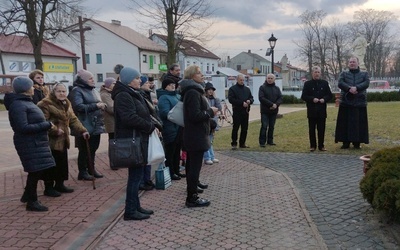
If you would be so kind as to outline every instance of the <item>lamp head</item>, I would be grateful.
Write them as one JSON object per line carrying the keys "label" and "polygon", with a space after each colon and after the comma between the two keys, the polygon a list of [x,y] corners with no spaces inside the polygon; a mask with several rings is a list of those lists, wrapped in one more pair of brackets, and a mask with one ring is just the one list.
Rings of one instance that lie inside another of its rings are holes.
{"label": "lamp head", "polygon": [[274,48],[276,44],[277,39],[278,38],[274,37],[273,33],[272,33],[270,38],[268,39],[271,49],[275,49]]}

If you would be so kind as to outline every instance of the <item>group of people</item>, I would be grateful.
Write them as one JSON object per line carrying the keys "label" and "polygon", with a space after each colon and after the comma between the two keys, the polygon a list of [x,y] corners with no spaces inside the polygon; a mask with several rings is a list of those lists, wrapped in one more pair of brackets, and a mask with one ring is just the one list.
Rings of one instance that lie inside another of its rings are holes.
{"label": "group of people", "polygon": [[[176,180],[186,177],[187,193],[185,203],[187,207],[201,207],[210,205],[210,201],[198,196],[209,186],[200,182],[200,174],[203,163],[208,165],[219,162],[214,155],[212,144],[214,137],[214,131],[218,129],[216,119],[222,109],[219,99],[215,97],[215,89],[211,83],[204,84],[204,77],[199,66],[193,65],[187,67],[181,79],[179,64],[172,64],[159,89],[154,93],[153,79],[141,75],[135,68],[119,66],[115,68],[118,78],[106,78],[99,94],[95,88],[94,74],[86,70],[79,70],[68,96],[66,85],[56,83],[50,91],[44,84],[44,74],[39,70],[32,71],[29,77],[17,77],[12,81],[13,93],[6,94],[4,101],[9,114],[10,123],[14,133],[14,144],[25,171],[28,173],[25,190],[20,202],[27,202],[26,209],[30,211],[48,211],[48,208],[39,202],[37,196],[38,181],[43,180],[45,184],[44,195],[55,197],[75,191],[64,184],[68,177],[68,150],[70,146],[69,131],[75,136],[75,145],[78,149],[78,180],[91,180],[104,176],[95,170],[94,161],[102,133],[108,133],[109,139],[131,138],[134,132],[141,137],[142,156],[147,160],[149,136],[155,129],[162,139],[165,152],[166,164],[170,169],[171,179]],[[351,142],[355,148],[360,148],[361,143],[368,143],[368,131],[366,90],[370,84],[367,72],[359,70],[357,57],[351,57],[348,64],[349,70],[341,73],[338,86],[341,90],[341,95],[334,142],[343,142],[342,149],[350,148]],[[312,70],[312,79],[305,83],[301,98],[306,102],[309,128],[310,151],[326,151],[324,140],[327,102],[333,97],[328,82],[321,79],[321,69],[316,65]],[[264,83],[259,89],[261,124],[259,139],[259,147],[274,146],[274,128],[279,108],[282,102],[282,93],[275,83],[275,74],[268,74]],[[247,148],[246,141],[250,108],[254,100],[249,88],[244,86],[244,75],[239,75],[236,84],[229,89],[228,98],[233,108],[232,149]],[[151,167],[146,162],[140,166],[128,166],[128,174],[124,220],[140,220],[149,218],[154,211],[141,207],[138,195],[139,189],[149,190],[155,187],[151,179]],[[168,113],[179,101],[183,102],[184,128],[168,120]],[[186,153],[185,164],[185,174],[181,173],[182,152]],[[238,143],[238,129],[241,129]]]}
{"label": "group of people", "polygon": [[[342,72],[339,77],[338,86],[341,90],[340,97],[340,102],[335,133],[335,143],[342,142],[341,149],[348,149],[352,143],[355,149],[361,149],[361,143],[369,144],[368,130],[367,107],[366,90],[369,86],[369,77],[367,72],[360,70],[359,64],[359,60],[356,56],[352,56],[348,62],[348,70]],[[332,93],[329,84],[326,80],[321,79],[321,68],[318,66],[314,66],[311,73],[312,79],[305,82],[302,92],[301,99],[306,102],[309,133],[310,152],[317,150],[322,151],[327,151],[324,144],[325,138],[325,130],[327,114],[327,104],[332,98]],[[268,74],[264,83],[260,86],[258,94],[260,103],[261,125],[259,136],[259,146],[264,147],[267,145],[274,146],[274,129],[279,107],[282,103],[282,94],[279,88],[275,84],[275,74]],[[237,83],[229,89],[228,96],[230,102],[233,108],[233,125],[231,137],[231,145],[233,150],[237,150],[238,129],[241,129],[240,133],[239,144],[239,148],[249,148],[245,143],[247,135],[250,106],[254,100],[249,88],[244,87],[244,76],[240,74],[237,78]]]}

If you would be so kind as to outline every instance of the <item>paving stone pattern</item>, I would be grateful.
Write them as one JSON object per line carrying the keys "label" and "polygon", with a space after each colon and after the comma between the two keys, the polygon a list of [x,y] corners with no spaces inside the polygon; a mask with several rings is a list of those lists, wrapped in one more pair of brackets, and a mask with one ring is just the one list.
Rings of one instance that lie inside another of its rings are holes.
{"label": "paving stone pattern", "polygon": [[321,236],[314,229],[289,181],[284,175],[257,165],[233,158],[217,155],[222,163],[203,167],[200,181],[211,184],[202,196],[211,200],[211,206],[203,208],[185,208],[184,203],[186,195],[186,180],[174,181],[172,186],[166,190],[145,192],[141,197],[141,205],[146,208],[154,209],[155,213],[150,219],[142,221],[125,221],[121,220],[105,234],[95,249],[325,249]]}
{"label": "paving stone pattern", "polygon": [[388,230],[389,224],[379,221],[380,217],[372,210],[370,205],[363,199],[359,187],[359,182],[363,176],[361,162],[357,156],[333,155],[322,153],[299,154],[289,153],[255,152],[243,151],[229,152],[223,152],[229,156],[252,162],[287,174],[293,181],[312,218],[329,249],[400,249],[393,237],[392,230]]}

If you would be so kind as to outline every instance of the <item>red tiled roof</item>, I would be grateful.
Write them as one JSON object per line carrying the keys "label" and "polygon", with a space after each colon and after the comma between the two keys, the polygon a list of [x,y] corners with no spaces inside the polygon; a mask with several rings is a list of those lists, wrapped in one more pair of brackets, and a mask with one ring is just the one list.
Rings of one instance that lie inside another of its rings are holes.
{"label": "red tiled roof", "polygon": [[[219,57],[203,47],[197,43],[193,41],[185,39],[183,39],[180,45],[180,49],[185,55],[190,56],[194,56],[207,58],[214,59],[220,59]],[[167,36],[159,34],[152,34],[158,37],[166,42],[167,40]]]}
{"label": "red tiled roof", "polygon": [[[0,36],[0,51],[6,53],[24,54],[33,55],[33,49],[28,37],[24,36],[10,35],[6,36],[2,34]],[[45,40],[44,40],[42,44],[42,49],[41,51],[43,56],[65,57],[66,58],[80,58],[76,54]]]}

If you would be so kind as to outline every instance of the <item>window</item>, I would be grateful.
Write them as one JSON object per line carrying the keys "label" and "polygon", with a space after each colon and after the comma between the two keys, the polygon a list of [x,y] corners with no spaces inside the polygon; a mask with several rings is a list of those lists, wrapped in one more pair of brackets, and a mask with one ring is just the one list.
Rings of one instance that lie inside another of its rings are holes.
{"label": "window", "polygon": [[96,63],[98,64],[102,64],[102,54],[96,54]]}
{"label": "window", "polygon": [[90,55],[89,54],[85,54],[86,63],[89,64],[90,64]]}
{"label": "window", "polygon": [[209,71],[209,63],[207,63],[206,70],[207,71]]}
{"label": "window", "polygon": [[214,64],[212,64],[212,72],[214,72],[215,71]]}
{"label": "window", "polygon": [[149,57],[149,69],[154,69],[154,57],[155,56],[151,55]]}
{"label": "window", "polygon": [[97,82],[103,82],[103,74],[97,74]]}
{"label": "window", "polygon": [[147,55],[145,54],[143,54],[142,58],[143,56],[143,63],[147,63]]}
{"label": "window", "polygon": [[236,65],[236,70],[239,71],[241,70],[241,65]]}

